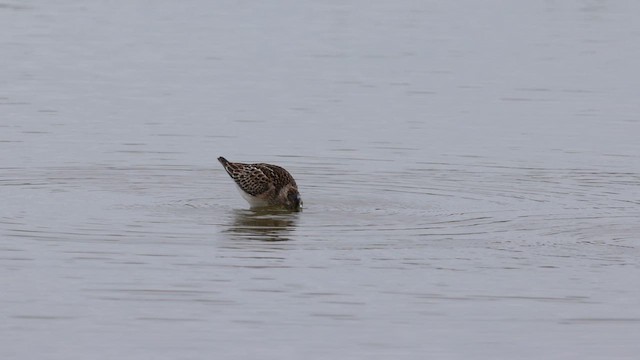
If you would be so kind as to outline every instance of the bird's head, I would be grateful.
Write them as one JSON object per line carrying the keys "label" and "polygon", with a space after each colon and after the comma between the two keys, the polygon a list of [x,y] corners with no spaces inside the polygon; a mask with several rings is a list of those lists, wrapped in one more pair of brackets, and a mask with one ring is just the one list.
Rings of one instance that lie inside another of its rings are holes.
{"label": "bird's head", "polygon": [[291,188],[288,192],[286,198],[285,205],[288,209],[296,211],[300,211],[301,210],[303,206],[303,202],[301,198],[300,194],[297,189],[293,188]]}

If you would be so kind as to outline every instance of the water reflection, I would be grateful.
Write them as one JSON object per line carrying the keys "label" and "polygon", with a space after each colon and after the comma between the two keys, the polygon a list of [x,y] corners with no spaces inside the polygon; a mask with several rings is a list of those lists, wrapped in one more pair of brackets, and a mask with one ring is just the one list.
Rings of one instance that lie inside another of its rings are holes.
{"label": "water reflection", "polygon": [[290,240],[289,236],[295,230],[295,226],[298,218],[298,213],[286,211],[278,209],[261,209],[257,210],[236,210],[233,219],[232,223],[226,231],[240,238],[264,241],[285,241]]}

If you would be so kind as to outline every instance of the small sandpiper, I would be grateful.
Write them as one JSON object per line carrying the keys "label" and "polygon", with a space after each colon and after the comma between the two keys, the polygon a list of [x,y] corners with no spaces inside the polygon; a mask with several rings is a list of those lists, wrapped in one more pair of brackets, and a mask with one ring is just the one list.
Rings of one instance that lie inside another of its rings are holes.
{"label": "small sandpiper", "polygon": [[223,157],[217,158],[238,187],[242,196],[248,201],[252,208],[275,206],[297,211],[301,209],[303,204],[295,181],[291,174],[283,168],[275,165],[260,163],[253,164],[237,163],[230,162]]}

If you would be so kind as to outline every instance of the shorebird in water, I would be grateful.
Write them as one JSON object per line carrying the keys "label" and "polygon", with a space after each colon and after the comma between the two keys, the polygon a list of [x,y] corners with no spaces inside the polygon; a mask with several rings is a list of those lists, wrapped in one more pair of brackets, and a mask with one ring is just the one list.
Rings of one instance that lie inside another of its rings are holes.
{"label": "shorebird in water", "polygon": [[302,207],[303,203],[295,181],[289,172],[281,167],[274,165],[262,163],[250,164],[230,162],[223,157],[219,157],[218,159],[224,168],[237,185],[243,198],[248,201],[252,208],[265,207],[283,207],[289,210],[299,211]]}

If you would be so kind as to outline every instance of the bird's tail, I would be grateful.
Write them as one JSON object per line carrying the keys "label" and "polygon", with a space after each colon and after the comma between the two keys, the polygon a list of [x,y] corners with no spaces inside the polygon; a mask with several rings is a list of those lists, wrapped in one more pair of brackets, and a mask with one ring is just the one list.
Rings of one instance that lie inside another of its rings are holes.
{"label": "bird's tail", "polygon": [[223,157],[219,157],[218,160],[223,166],[223,167],[228,174],[233,178],[233,164],[227,160]]}
{"label": "bird's tail", "polygon": [[226,167],[229,162],[229,161],[225,159],[225,158],[221,156],[222,157],[218,157],[218,161],[226,168]]}

